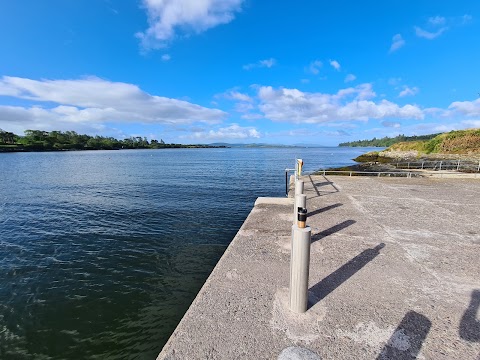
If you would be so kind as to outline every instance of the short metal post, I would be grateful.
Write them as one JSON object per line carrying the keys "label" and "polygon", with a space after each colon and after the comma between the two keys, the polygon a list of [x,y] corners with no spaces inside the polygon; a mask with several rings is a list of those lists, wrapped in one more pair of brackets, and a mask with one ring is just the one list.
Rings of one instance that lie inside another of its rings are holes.
{"label": "short metal post", "polygon": [[285,193],[287,197],[288,195],[288,170],[285,170]]}
{"label": "short metal post", "polygon": [[441,171],[442,167],[442,161],[440,161],[439,167],[439,171]]}
{"label": "short metal post", "polygon": [[424,162],[422,162],[422,166],[421,169],[424,169]]}
{"label": "short metal post", "polygon": [[480,172],[480,160],[479,163],[477,171]]}
{"label": "short metal post", "polygon": [[457,167],[457,172],[459,170],[460,164],[460,160],[458,160]]}
{"label": "short metal post", "polygon": [[352,173],[351,170],[349,175],[351,178],[352,174]]}
{"label": "short metal post", "polygon": [[305,225],[307,211],[305,208],[298,211],[298,224],[292,226],[292,240],[291,253],[290,276],[290,283],[289,296],[290,310],[297,313],[303,313],[307,311],[308,305],[308,285],[309,271],[310,255],[311,233],[311,228]]}

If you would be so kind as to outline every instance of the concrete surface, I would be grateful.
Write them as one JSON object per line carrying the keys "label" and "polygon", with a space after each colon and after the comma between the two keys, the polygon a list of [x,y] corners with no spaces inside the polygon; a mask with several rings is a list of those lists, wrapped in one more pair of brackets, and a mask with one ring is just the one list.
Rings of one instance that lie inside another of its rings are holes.
{"label": "concrete surface", "polygon": [[304,314],[294,314],[288,308],[288,293],[292,205],[266,201],[257,203],[157,359],[277,359],[280,355],[297,356],[290,347],[309,350],[323,360],[332,359],[480,359],[480,180],[463,179],[370,178],[330,176],[304,177],[309,215],[307,222],[313,229],[309,289],[310,309]]}

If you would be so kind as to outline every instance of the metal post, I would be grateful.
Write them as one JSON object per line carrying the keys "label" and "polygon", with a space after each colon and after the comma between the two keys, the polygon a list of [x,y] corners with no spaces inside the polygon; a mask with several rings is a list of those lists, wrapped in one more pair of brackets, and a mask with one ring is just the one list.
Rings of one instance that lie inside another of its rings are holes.
{"label": "metal post", "polygon": [[457,172],[459,170],[460,164],[460,160],[458,160],[457,167]]}
{"label": "metal post", "polygon": [[422,166],[421,169],[424,169],[424,162],[422,162]]}
{"label": "metal post", "polygon": [[289,292],[290,306],[290,310],[297,313],[303,313],[307,311],[308,303],[308,285],[309,271],[310,255],[311,233],[311,228],[305,225],[307,211],[305,208],[298,211],[298,224],[292,226],[292,238],[290,276],[290,287]]}
{"label": "metal post", "polygon": [[285,173],[285,193],[288,198],[288,171],[286,168]]}
{"label": "metal post", "polygon": [[480,172],[480,160],[479,163],[477,171]]}
{"label": "metal post", "polygon": [[442,167],[442,161],[440,161],[439,167],[439,171],[441,171]]}

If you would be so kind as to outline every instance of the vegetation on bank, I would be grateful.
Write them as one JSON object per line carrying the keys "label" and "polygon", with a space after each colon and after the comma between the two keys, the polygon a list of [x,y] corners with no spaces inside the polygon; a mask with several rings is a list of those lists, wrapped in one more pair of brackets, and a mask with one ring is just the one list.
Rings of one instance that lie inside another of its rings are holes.
{"label": "vegetation on bank", "polygon": [[372,152],[359,156],[354,160],[358,162],[365,162],[372,161],[385,163],[390,162],[393,158],[401,156],[406,157],[412,157],[412,153],[416,155],[413,157],[420,157],[423,155],[435,154],[442,155],[451,155],[480,154],[480,129],[468,129],[439,134],[428,140],[418,141],[409,141],[394,144],[383,151],[379,152]]}
{"label": "vegetation on bank", "polygon": [[406,142],[419,141],[430,140],[441,134],[436,134],[416,136],[411,136],[399,135],[393,138],[388,137],[384,137],[380,139],[374,138],[370,140],[363,140],[341,143],[338,145],[341,147],[388,147],[393,145],[397,143]]}
{"label": "vegetation on bank", "polygon": [[24,136],[20,136],[0,129],[0,152],[15,151],[51,151],[74,150],[106,150],[129,149],[152,149],[175,148],[224,148],[227,146],[196,145],[168,144],[163,141],[153,140],[149,141],[144,137],[132,137],[121,140],[116,139],[112,137],[92,136],[79,134],[74,131],[65,131],[67,132],[56,131],[26,130]]}

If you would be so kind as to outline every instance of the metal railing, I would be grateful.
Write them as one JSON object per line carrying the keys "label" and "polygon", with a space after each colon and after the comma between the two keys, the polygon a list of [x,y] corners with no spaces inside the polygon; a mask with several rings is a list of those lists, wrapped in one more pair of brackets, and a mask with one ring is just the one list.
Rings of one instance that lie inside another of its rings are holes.
{"label": "metal railing", "polygon": [[476,172],[480,172],[480,162],[461,160],[446,160],[430,161],[426,160],[424,161],[419,161],[401,162],[391,163],[398,169],[424,169],[426,170],[430,169],[434,171],[450,170],[461,171]]}
{"label": "metal railing", "polygon": [[[329,170],[326,169],[313,172],[312,175],[345,175],[350,177],[355,176],[393,177],[403,177],[410,178],[414,177],[437,176],[443,177],[450,176],[456,176],[462,173],[455,172],[437,171],[434,172],[422,171],[371,171]],[[470,175],[475,178],[480,177],[479,173],[466,173],[462,175],[468,176]]]}
{"label": "metal railing", "polygon": [[295,182],[297,179],[298,178],[296,169],[292,169],[286,168],[285,171],[285,193],[288,198],[289,186],[289,181],[288,176],[289,172],[294,172],[295,178]]}

